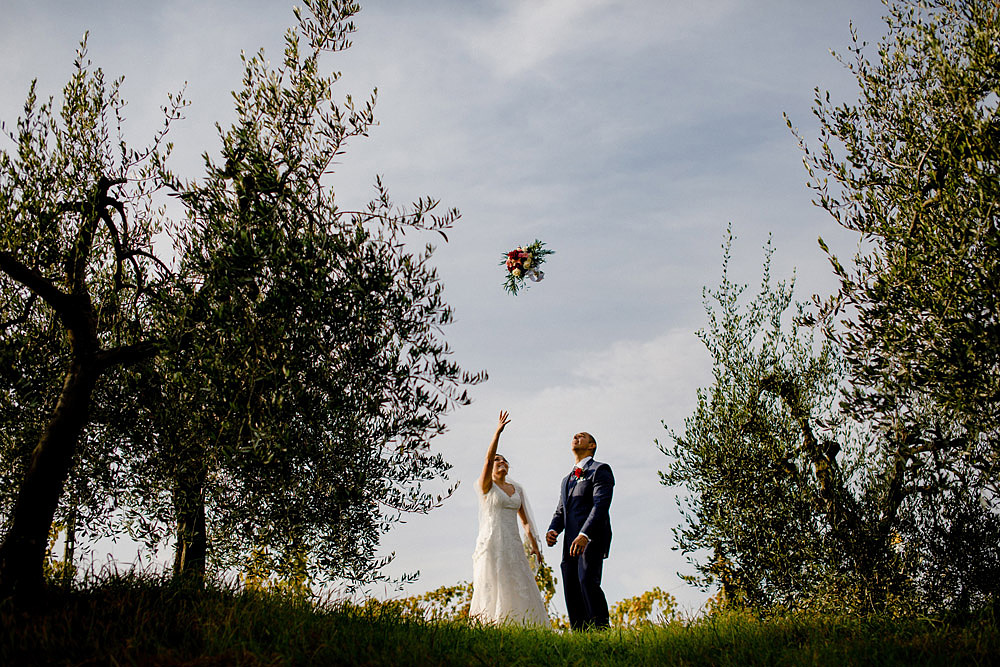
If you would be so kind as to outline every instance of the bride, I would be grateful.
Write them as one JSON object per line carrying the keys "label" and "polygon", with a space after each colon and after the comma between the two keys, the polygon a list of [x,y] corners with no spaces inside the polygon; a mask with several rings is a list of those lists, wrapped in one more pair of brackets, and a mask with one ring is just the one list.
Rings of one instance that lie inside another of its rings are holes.
{"label": "bride", "polygon": [[549,620],[517,529],[517,517],[524,528],[524,542],[541,564],[543,560],[537,541],[537,536],[522,487],[507,478],[509,465],[505,457],[496,453],[501,433],[510,420],[507,411],[501,411],[495,433],[487,452],[483,470],[478,480],[479,504],[479,534],[473,557],[473,594],[469,616],[490,623],[511,622],[549,627]]}

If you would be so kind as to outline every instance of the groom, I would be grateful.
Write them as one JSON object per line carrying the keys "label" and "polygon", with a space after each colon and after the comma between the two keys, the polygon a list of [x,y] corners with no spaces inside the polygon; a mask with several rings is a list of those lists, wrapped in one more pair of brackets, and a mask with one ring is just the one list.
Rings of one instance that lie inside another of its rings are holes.
{"label": "groom", "polygon": [[598,445],[590,433],[582,432],[573,436],[572,449],[577,462],[575,468],[562,482],[560,499],[546,535],[547,545],[554,546],[561,531],[566,530],[561,567],[566,602],[572,630],[609,626],[609,613],[606,598],[600,587],[604,560],[608,555],[612,535],[609,515],[614,483],[614,478],[610,466],[592,459]]}

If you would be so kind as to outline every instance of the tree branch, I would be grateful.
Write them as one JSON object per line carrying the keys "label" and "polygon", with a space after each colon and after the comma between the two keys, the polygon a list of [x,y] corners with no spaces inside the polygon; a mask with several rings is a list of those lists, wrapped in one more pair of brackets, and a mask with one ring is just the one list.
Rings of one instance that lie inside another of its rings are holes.
{"label": "tree branch", "polygon": [[[106,210],[101,210],[99,214],[100,219],[104,221],[111,237],[116,257],[114,274],[113,279],[116,290],[121,290],[123,286],[123,264],[126,259],[119,232],[111,217]],[[137,275],[139,274],[138,267],[133,260]]]}
{"label": "tree branch", "polygon": [[840,450],[839,444],[832,440],[821,443],[816,437],[809,422],[809,413],[802,404],[795,383],[774,373],[765,377],[761,384],[761,390],[778,396],[785,404],[798,424],[803,436],[803,450],[808,458],[819,485],[819,494],[831,522],[831,526],[838,532],[845,528],[850,537],[844,541],[848,547],[853,546],[850,542],[863,543],[867,541],[863,527],[855,507],[854,499],[836,475],[837,463],[835,458]]}
{"label": "tree branch", "polygon": [[34,305],[38,297],[36,292],[32,291],[25,306],[24,310],[21,315],[17,317],[2,323],[0,323],[0,330],[5,330],[10,327],[18,324],[22,324],[27,322]]}
{"label": "tree branch", "polygon": [[0,269],[11,278],[26,287],[46,302],[61,316],[72,316],[71,299],[47,278],[37,270],[24,264],[11,253],[4,251],[0,251]]}
{"label": "tree branch", "polygon": [[115,207],[116,201],[111,198],[107,194],[111,187],[125,183],[125,179],[109,179],[103,176],[98,181],[94,195],[91,201],[79,203],[74,207],[84,218],[73,249],[67,257],[66,271],[70,290],[74,294],[86,292],[85,275],[85,268],[90,256],[97,227],[100,221],[109,216],[106,212],[107,207]]}
{"label": "tree branch", "polygon": [[126,258],[143,257],[155,262],[164,274],[168,276],[172,273],[170,268],[159,258],[147,251],[139,248],[130,249],[126,254]]}
{"label": "tree branch", "polygon": [[97,356],[98,366],[103,370],[116,366],[130,366],[151,359],[156,355],[163,343],[161,340],[151,340],[130,345],[126,345],[99,352]]}

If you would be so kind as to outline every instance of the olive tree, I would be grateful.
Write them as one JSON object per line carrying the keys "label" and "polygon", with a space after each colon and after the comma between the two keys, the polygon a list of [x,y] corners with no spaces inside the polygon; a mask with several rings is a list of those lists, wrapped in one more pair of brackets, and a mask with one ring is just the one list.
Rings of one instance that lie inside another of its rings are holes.
{"label": "olive tree", "polygon": [[431,260],[432,247],[417,252],[409,236],[444,232],[458,218],[455,210],[436,215],[437,201],[425,197],[406,210],[394,207],[381,181],[376,179],[376,197],[364,211],[341,211],[329,183],[331,166],[350,138],[365,135],[373,122],[372,99],[357,107],[349,97],[339,105],[331,100],[337,76],[321,74],[320,56],[347,47],[353,3],[308,2],[297,29],[288,33],[282,63],[271,69],[262,53],[245,59],[244,87],[235,93],[237,121],[223,135],[219,161],[206,158],[207,174],[201,182],[176,185],[191,212],[193,232],[183,239],[183,270],[191,287],[180,319],[194,323],[161,374],[165,401],[150,401],[161,436],[171,440],[162,463],[172,484],[169,502],[178,514],[178,547],[194,559],[177,558],[177,568],[200,567],[205,554],[220,567],[239,567],[253,556],[258,576],[262,569],[284,574],[303,566],[314,579],[371,580],[381,564],[374,554],[380,537],[402,511],[427,511],[441,500],[420,484],[444,477],[449,465],[430,449],[430,439],[444,429],[443,415],[455,405],[469,402],[464,387],[486,377],[464,373],[452,360],[439,331],[452,318]]}
{"label": "olive tree", "polygon": [[725,274],[719,291],[709,293],[722,315],[710,309],[710,326],[702,335],[715,362],[715,384],[699,394],[699,406],[667,452],[672,458],[663,481],[689,486],[687,523],[678,530],[679,547],[688,552],[710,549],[708,560],[699,560],[700,583],[720,582],[727,598],[756,606],[830,606],[868,610],[967,609],[996,599],[1000,577],[997,420],[1000,396],[997,198],[1000,193],[1000,5],[981,0],[888,1],[887,30],[872,61],[856,34],[845,63],[857,77],[859,95],[855,102],[837,104],[818,90],[814,110],[821,126],[818,149],[801,139],[816,201],[844,228],[858,233],[860,250],[850,263],[841,260],[820,241],[841,284],[838,292],[784,326],[779,319],[792,303],[782,288],[765,287],[744,310]]}
{"label": "olive tree", "polygon": [[763,607],[803,608],[851,602],[859,606],[900,593],[899,564],[891,547],[891,524],[872,522],[872,476],[879,477],[866,435],[839,414],[838,399],[844,380],[843,365],[835,345],[802,324],[803,308],[793,302],[793,284],[771,282],[769,243],[760,288],[754,298],[744,299],[747,286],[732,282],[728,274],[731,235],[725,247],[722,279],[717,289],[704,291],[708,325],[698,333],[713,360],[713,385],[698,391],[698,402],[682,433],[670,432],[672,443],[660,446],[670,461],[660,477],[664,484],[681,488],[678,499],[685,521],[674,530],[679,549],[690,554],[700,574],[689,581],[700,586],[720,585],[727,603]]}
{"label": "olive tree", "polygon": [[990,0],[898,0],[888,3],[887,30],[872,61],[857,35],[844,62],[856,76],[860,94],[856,102],[838,104],[818,94],[814,108],[822,130],[817,149],[802,142],[816,200],[841,226],[859,235],[861,251],[849,262],[828,253],[841,287],[825,304],[829,334],[838,342],[850,367],[852,389],[844,409],[879,433],[881,454],[889,465],[883,484],[883,514],[903,516],[902,547],[919,563],[917,581],[931,603],[962,607],[996,595],[1000,571],[998,497],[1000,390],[1000,119],[1000,5]]}
{"label": "olive tree", "polygon": [[[19,422],[38,434],[30,454],[25,454],[26,437],[17,435],[18,425],[10,427],[7,440],[21,448],[11,459],[20,473],[0,551],[0,592],[32,591],[41,585],[42,562],[52,521],[91,409],[92,396],[100,379],[113,369],[139,362],[154,354],[161,334],[148,325],[147,308],[161,294],[170,272],[153,251],[152,240],[163,224],[152,206],[152,196],[162,185],[163,138],[181,103],[175,97],[167,107],[165,128],[145,150],[130,149],[121,138],[120,80],[107,84],[101,70],[89,71],[84,44],[77,59],[75,71],[64,90],[62,107],[56,112],[51,101],[39,102],[32,84],[22,118],[7,133],[15,148],[0,152],[0,291],[4,296],[4,320],[14,323],[3,330],[5,355],[22,354],[20,372],[25,380],[56,381],[36,388],[37,398],[20,398],[13,407],[24,414]],[[53,328],[27,333],[24,327],[51,321]],[[39,342],[34,360],[23,347]],[[58,380],[53,374],[53,365],[59,365]],[[26,364],[38,372],[26,372]]]}
{"label": "olive tree", "polygon": [[[66,515],[86,506],[83,531],[127,529],[152,545],[173,531],[177,572],[203,578],[207,559],[228,568],[253,559],[273,571],[304,570],[317,579],[369,580],[379,572],[375,549],[381,535],[403,511],[427,511],[442,499],[422,484],[445,478],[448,464],[430,448],[448,410],[469,401],[465,387],[486,377],[465,372],[452,360],[442,332],[453,316],[432,263],[432,246],[415,244],[417,234],[444,235],[459,213],[437,213],[438,201],[424,197],[408,208],[397,208],[378,178],[373,202],[361,211],[344,211],[335,203],[331,168],[350,138],[365,135],[374,122],[373,98],[362,104],[332,99],[338,74],[323,74],[322,56],[348,47],[356,4],[339,0],[309,0],[286,38],[284,58],[273,67],[261,53],[246,58],[243,85],[235,94],[236,122],[220,132],[220,158],[205,157],[205,177],[186,181],[167,171],[165,134],[184,102],[170,96],[164,129],[145,151],[132,151],[120,140],[122,99],[81,56],[59,112],[30,96],[12,139],[17,150],[0,154],[0,292],[3,296],[3,412],[25,418],[5,429],[3,458],[12,465],[3,497],[12,498],[0,558],[2,592],[38,590],[47,537],[61,502]],[[158,198],[166,192],[183,205],[184,218],[168,225]],[[166,228],[175,243],[170,257],[157,256],[151,240]],[[61,494],[69,478],[79,493]],[[39,431],[32,454],[25,443]]]}

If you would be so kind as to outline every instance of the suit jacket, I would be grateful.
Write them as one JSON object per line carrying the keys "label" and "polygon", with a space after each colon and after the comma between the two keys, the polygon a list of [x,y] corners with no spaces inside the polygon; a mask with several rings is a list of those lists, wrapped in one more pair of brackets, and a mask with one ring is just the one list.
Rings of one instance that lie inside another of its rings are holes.
{"label": "suit jacket", "polygon": [[548,528],[559,533],[565,531],[563,550],[564,558],[568,557],[569,546],[579,533],[585,533],[590,540],[587,550],[595,549],[600,552],[603,558],[607,558],[609,552],[612,534],[609,511],[614,485],[614,478],[609,465],[592,459],[584,465],[581,477],[575,480],[572,472],[562,480],[559,503]]}

